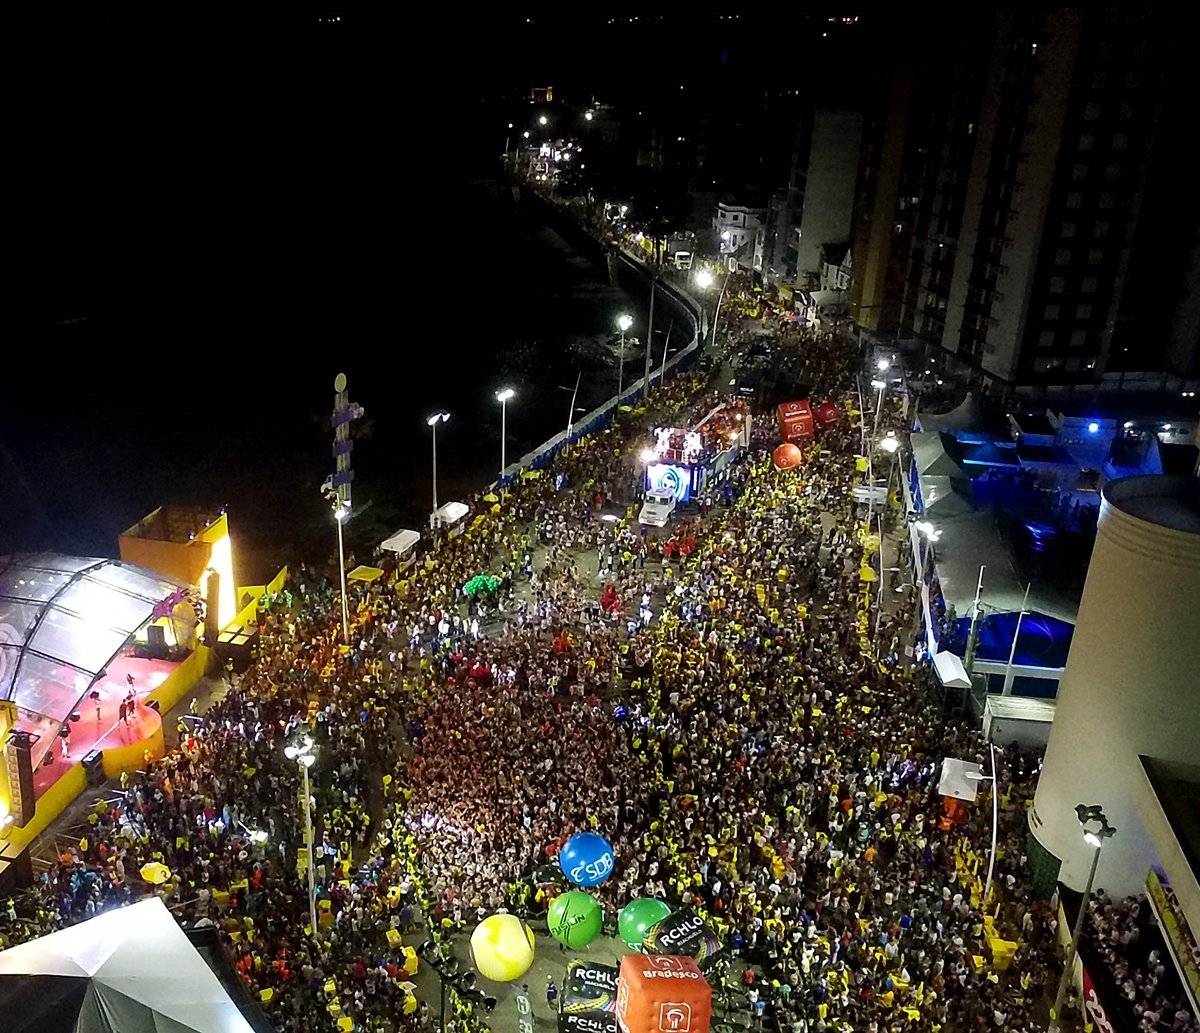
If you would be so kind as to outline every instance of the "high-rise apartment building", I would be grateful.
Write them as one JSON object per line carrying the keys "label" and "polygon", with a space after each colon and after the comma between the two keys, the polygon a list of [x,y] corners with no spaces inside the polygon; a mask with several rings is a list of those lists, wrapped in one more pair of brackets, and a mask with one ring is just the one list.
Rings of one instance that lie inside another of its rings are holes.
{"label": "high-rise apartment building", "polygon": [[1062,392],[1146,383],[1130,372],[1149,372],[1165,387],[1200,373],[1200,231],[1196,193],[1181,182],[1181,158],[1187,151],[1181,93],[1171,90],[1177,51],[1161,10],[1144,8],[1074,8],[1004,11],[979,28],[966,28],[950,64],[899,73],[883,116],[869,132],[859,175],[850,312],[863,327],[918,341],[928,351],[951,355],[987,393]]}

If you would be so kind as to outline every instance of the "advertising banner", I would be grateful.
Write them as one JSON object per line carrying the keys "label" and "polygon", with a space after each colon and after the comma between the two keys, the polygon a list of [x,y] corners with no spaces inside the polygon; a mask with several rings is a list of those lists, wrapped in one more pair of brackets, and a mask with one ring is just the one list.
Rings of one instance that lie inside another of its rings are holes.
{"label": "advertising banner", "polygon": [[523,986],[514,985],[514,1000],[518,1016],[517,1023],[518,1033],[534,1033],[534,1019],[531,1001],[528,992]]}
{"label": "advertising banner", "polygon": [[709,973],[723,956],[719,939],[699,914],[688,908],[673,913],[649,929],[643,942],[643,948],[648,954],[685,955],[695,960],[702,972]]}
{"label": "advertising banner", "polygon": [[1083,991],[1083,1001],[1088,1017],[1093,1025],[1096,1033],[1118,1033],[1112,1018],[1101,1003],[1099,996],[1086,966],[1082,968]]}
{"label": "advertising banner", "polygon": [[783,442],[801,442],[812,438],[814,433],[813,415],[807,400],[797,400],[779,404],[777,411],[779,432]]}
{"label": "advertising banner", "polygon": [[685,956],[627,954],[622,959],[618,985],[616,1018],[622,1033],[708,1033],[711,1021],[712,1003],[712,990],[693,959]]}

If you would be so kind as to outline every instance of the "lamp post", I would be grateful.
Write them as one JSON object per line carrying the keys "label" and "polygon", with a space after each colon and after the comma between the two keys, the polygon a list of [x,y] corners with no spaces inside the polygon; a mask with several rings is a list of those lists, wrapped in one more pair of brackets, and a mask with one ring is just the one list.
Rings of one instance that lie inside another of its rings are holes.
{"label": "lamp post", "polygon": [[316,892],[315,887],[315,863],[309,775],[309,769],[316,760],[311,737],[306,737],[301,744],[285,747],[285,755],[288,759],[296,761],[301,769],[304,799],[304,810],[308,864],[308,889],[310,921],[313,939],[317,938]]}
{"label": "lamp post", "polygon": [[618,405],[623,389],[623,371],[625,348],[625,333],[632,326],[633,320],[631,316],[625,313],[621,313],[617,319],[617,325],[620,331],[620,349],[619,368],[618,389],[617,393]]}
{"label": "lamp post", "polygon": [[[1073,929],[1071,942],[1064,960],[1064,967],[1058,986],[1054,1005],[1050,1012],[1049,1033],[1057,1033],[1061,1029],[1060,1017],[1076,954],[1104,840],[1113,836],[1117,830],[1109,825],[1100,805],[1079,805],[1075,808],[1077,818],[1084,830],[1083,835],[1086,842],[1094,848],[1094,852],[1086,885]],[[1097,823],[1100,827],[1094,831],[1088,829],[1088,824]]]}
{"label": "lamp post", "polygon": [[322,485],[322,494],[330,504],[337,525],[343,635],[343,642],[349,645],[348,618],[348,607],[346,587],[343,524],[350,514],[350,504],[348,500],[344,500],[338,490],[332,486],[332,477]]}
{"label": "lamp post", "polygon": [[438,508],[437,481],[437,462],[436,433],[438,424],[449,421],[450,413],[439,411],[427,417],[427,425],[431,428],[432,434],[432,512],[436,512]]}
{"label": "lamp post", "polygon": [[995,744],[989,740],[989,745],[992,771],[991,775],[978,774],[973,772],[967,773],[966,777],[978,781],[992,780],[992,799],[993,807],[991,847],[989,857],[989,862],[983,897],[983,904],[985,911],[989,899],[993,878],[998,839],[998,771]]}
{"label": "lamp post", "polygon": [[515,394],[514,390],[510,388],[504,388],[496,393],[496,399],[500,402],[502,409],[501,442],[501,464],[500,475],[502,477],[507,465],[506,460],[506,404]]}
{"label": "lamp post", "polygon": [[[724,295],[729,279],[729,274],[727,270],[722,282],[721,290],[719,294],[714,316],[710,340],[710,345],[715,344],[716,331]],[[704,269],[697,272],[695,279],[699,287],[706,290],[715,282],[712,273]]]}
{"label": "lamp post", "polygon": [[1020,612],[1019,612],[1013,639],[1006,667],[1005,675],[1001,695],[1008,696],[1012,694],[1015,678],[1013,669],[1019,636],[1024,618],[1028,612],[1027,607],[1029,594],[1032,583],[1030,582],[1026,587]]}
{"label": "lamp post", "polygon": [[338,539],[339,563],[341,587],[341,601],[343,632],[343,642],[349,646],[347,585],[346,580],[344,542],[343,525],[349,514],[349,505],[339,501],[334,510],[335,521],[337,525]]}
{"label": "lamp post", "polygon": [[968,637],[965,651],[964,664],[968,676],[972,676],[974,663],[978,645],[978,626],[981,609],[980,602],[983,582],[986,565],[981,565],[979,572],[976,592],[972,606]]}
{"label": "lamp post", "polygon": [[871,386],[878,391],[878,395],[875,413],[874,426],[874,434],[878,434],[880,420],[885,390],[886,390],[886,381],[879,379],[871,380]]}
{"label": "lamp post", "polygon": [[444,943],[436,943],[432,940],[426,940],[417,947],[417,954],[437,973],[439,980],[440,1002],[439,1030],[445,1033],[446,990],[448,983],[456,994],[472,1003],[481,1005],[487,1013],[492,1013],[498,1000],[477,988],[475,974],[469,971],[465,972],[460,971],[460,962]]}

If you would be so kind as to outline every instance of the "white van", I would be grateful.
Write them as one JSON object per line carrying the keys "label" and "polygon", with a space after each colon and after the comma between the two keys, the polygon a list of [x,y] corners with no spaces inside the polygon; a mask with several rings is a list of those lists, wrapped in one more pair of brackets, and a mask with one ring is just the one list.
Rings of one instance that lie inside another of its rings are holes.
{"label": "white van", "polygon": [[669,488],[654,488],[647,491],[639,516],[640,523],[656,527],[664,527],[667,523],[676,506],[676,498],[674,492]]}

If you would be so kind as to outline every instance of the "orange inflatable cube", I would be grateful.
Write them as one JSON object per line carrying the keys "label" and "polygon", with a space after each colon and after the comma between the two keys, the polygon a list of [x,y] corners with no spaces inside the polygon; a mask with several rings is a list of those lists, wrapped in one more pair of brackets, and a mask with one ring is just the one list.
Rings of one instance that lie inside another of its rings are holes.
{"label": "orange inflatable cube", "polygon": [[628,954],[622,957],[616,999],[616,1017],[621,1033],[709,1033],[712,1008],[711,989],[694,960],[689,956]]}

